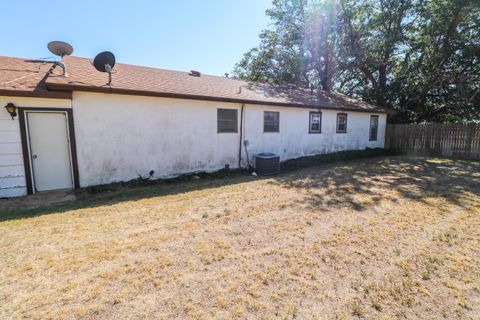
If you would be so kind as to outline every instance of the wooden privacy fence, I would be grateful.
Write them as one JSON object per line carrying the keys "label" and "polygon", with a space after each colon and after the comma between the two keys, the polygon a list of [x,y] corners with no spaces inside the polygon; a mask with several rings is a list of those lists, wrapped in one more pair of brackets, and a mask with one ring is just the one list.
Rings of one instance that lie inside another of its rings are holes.
{"label": "wooden privacy fence", "polygon": [[385,148],[396,151],[420,154],[437,155],[448,157],[472,159],[480,159],[480,124],[475,124],[388,124],[386,130],[386,135]]}

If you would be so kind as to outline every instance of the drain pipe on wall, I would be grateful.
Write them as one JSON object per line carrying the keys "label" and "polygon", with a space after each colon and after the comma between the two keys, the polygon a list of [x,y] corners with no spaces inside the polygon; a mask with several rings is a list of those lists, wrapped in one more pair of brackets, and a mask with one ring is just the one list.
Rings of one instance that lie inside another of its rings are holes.
{"label": "drain pipe on wall", "polygon": [[[241,169],[242,148],[243,131],[243,127],[244,109],[244,105],[243,103],[241,107],[240,120],[240,135],[239,146],[238,165],[239,169]],[[248,162],[248,159],[247,160]]]}

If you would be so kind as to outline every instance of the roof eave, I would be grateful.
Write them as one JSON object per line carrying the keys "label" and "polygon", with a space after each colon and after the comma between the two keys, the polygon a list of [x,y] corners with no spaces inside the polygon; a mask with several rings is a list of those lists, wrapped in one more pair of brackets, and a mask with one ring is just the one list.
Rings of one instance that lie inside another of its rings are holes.
{"label": "roof eave", "polygon": [[0,96],[11,97],[24,97],[37,98],[60,99],[65,99],[72,100],[72,92],[63,90],[61,91],[48,91],[44,90],[40,91],[13,90],[4,89],[0,89]]}
{"label": "roof eave", "polygon": [[92,86],[78,85],[55,83],[47,83],[48,90],[59,91],[70,91],[68,92],[78,91],[100,93],[106,93],[130,95],[157,97],[184,99],[237,103],[260,105],[265,105],[285,107],[293,107],[313,109],[323,109],[338,110],[373,113],[388,113],[388,111],[380,108],[372,109],[363,109],[348,107],[337,107],[317,105],[313,105],[294,103],[287,103],[266,101],[252,100],[246,99],[209,96],[173,93],[165,92],[147,91],[128,89],[115,88]]}

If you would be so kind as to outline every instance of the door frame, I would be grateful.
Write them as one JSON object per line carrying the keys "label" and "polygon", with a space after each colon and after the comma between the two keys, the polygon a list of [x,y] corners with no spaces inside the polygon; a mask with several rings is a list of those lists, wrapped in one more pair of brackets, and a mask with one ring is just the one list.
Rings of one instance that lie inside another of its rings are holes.
{"label": "door frame", "polygon": [[17,107],[18,112],[20,128],[21,142],[26,182],[27,190],[27,194],[32,194],[36,192],[34,179],[33,168],[31,161],[30,142],[28,130],[27,115],[28,112],[38,112],[53,113],[51,112],[63,113],[66,115],[67,127],[67,132],[69,143],[69,153],[71,162],[71,166],[73,185],[73,189],[77,189],[80,187],[79,182],[79,175],[74,124],[73,112],[71,108],[47,108],[25,107]]}

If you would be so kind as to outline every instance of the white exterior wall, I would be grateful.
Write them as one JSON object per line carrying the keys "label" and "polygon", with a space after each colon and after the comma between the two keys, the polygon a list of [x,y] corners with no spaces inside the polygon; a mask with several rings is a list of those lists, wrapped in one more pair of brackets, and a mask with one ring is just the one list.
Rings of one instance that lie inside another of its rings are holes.
{"label": "white exterior wall", "polygon": [[[240,117],[241,104],[151,97],[75,92],[73,98],[73,104],[80,182],[82,187],[119,181],[126,181],[140,177],[147,177],[151,170],[155,171],[154,178],[163,178],[196,171],[213,171],[221,169],[227,164],[232,168],[238,168],[239,133],[217,133],[217,108],[236,108]],[[369,142],[370,113],[348,112],[347,134],[336,134],[336,111],[322,110],[322,134],[309,134],[309,113],[312,109],[249,105],[245,105],[243,138],[249,141],[248,150],[251,163],[255,154],[261,152],[273,152],[280,155],[282,161],[303,156],[347,150],[358,150],[384,146],[384,138],[386,115],[380,114],[379,120],[378,141]],[[263,133],[263,111],[280,111],[280,133]],[[245,151],[242,145],[242,163],[246,164]]]}
{"label": "white exterior wall", "polygon": [[[271,152],[280,155],[280,161],[306,156],[329,153],[347,150],[362,150],[366,148],[383,148],[386,122],[386,114],[329,110],[323,109],[319,110],[302,108],[295,108],[249,105],[245,105],[244,139],[248,140],[248,152],[251,164],[253,164],[254,155],[263,152]],[[263,111],[276,111],[280,112],[279,132],[263,132]],[[309,133],[309,111],[322,111],[321,133]],[[378,141],[369,141],[370,115],[379,115]],[[336,133],[337,113],[347,113],[347,133]]]}
{"label": "white exterior wall", "polygon": [[[134,179],[140,176],[147,177],[152,169],[155,173],[153,178],[163,178],[196,171],[213,171],[221,169],[227,164],[237,169],[240,133],[217,133],[217,108],[233,108],[238,110],[238,123],[240,127],[241,104],[164,98],[80,92],[74,92],[73,100],[8,97],[0,97],[0,198],[25,195],[26,187],[18,115],[13,122],[4,107],[9,101],[20,107],[73,108],[78,163],[81,187]],[[313,109],[251,105],[245,104],[244,109],[243,140],[248,140],[248,153],[252,165],[255,153],[272,152],[280,155],[282,161],[305,156],[347,150],[359,150],[367,148],[383,147],[386,121],[386,114],[379,114],[378,141],[369,141],[370,113],[348,112],[347,134],[336,134],[336,111],[322,109],[322,134],[309,134],[309,113]],[[263,133],[263,111],[280,111],[280,133]],[[242,165],[246,164],[245,148],[242,144]]]}
{"label": "white exterior wall", "polygon": [[239,133],[225,133],[217,134],[217,107],[226,108],[239,108],[238,104],[136,96],[74,92],[73,109],[75,126],[80,183],[82,187],[86,186],[134,179],[140,176],[147,177],[152,169],[155,173],[154,178],[170,177],[178,174],[196,171],[213,171],[223,168],[226,163],[233,168],[238,167]]}
{"label": "white exterior wall", "polygon": [[9,103],[13,103],[18,107],[45,107],[52,108],[56,107],[63,108],[70,108],[71,104],[71,100],[56,99],[22,98],[20,97],[0,97],[0,198],[20,196],[27,194],[20,133],[19,120],[19,116],[15,117],[13,121],[4,107]]}

